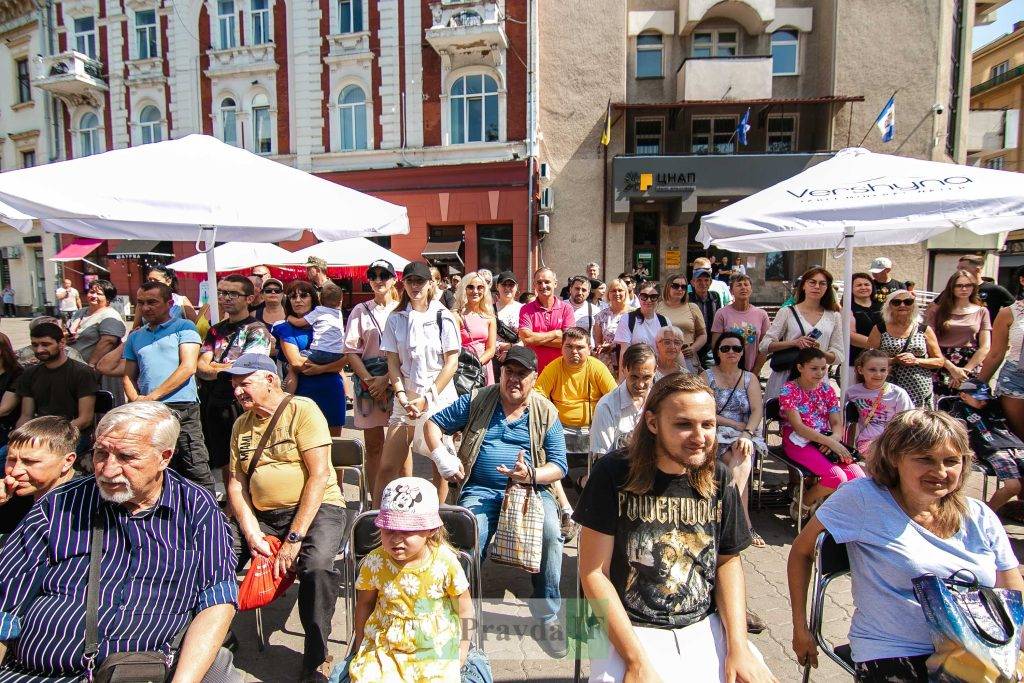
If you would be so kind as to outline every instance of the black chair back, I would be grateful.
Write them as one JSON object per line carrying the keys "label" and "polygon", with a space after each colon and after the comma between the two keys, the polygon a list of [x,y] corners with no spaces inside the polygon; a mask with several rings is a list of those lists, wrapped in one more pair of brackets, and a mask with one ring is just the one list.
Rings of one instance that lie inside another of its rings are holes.
{"label": "black chair back", "polygon": [[845,573],[850,571],[850,567],[849,558],[845,544],[838,544],[830,534],[825,532],[821,540],[819,560],[822,575],[829,576]]}
{"label": "black chair back", "polygon": [[104,390],[99,390],[95,392],[95,403],[94,414],[105,414],[114,408],[114,396],[110,391]]}
{"label": "black chair back", "polygon": [[[465,552],[471,556],[476,553],[477,531],[475,517],[464,507],[441,504],[439,513],[448,534],[450,544],[457,550]],[[352,533],[354,542],[352,550],[356,565],[367,555],[381,544],[380,529],[374,524],[378,511],[374,510],[358,516]]]}
{"label": "black chair back", "polygon": [[358,467],[364,465],[365,455],[365,448],[362,440],[336,437],[332,439],[331,452],[332,467]]}

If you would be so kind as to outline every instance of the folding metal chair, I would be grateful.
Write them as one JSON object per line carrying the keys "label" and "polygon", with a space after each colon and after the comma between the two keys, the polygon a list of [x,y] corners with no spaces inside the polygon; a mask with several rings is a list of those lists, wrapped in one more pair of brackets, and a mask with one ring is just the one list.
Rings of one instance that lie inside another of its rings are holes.
{"label": "folding metal chair", "polygon": [[[845,545],[837,544],[828,532],[821,532],[816,539],[812,577],[812,595],[809,619],[809,628],[819,649],[853,677],[855,673],[850,644],[834,645],[826,640],[821,632],[824,621],[824,610],[827,588],[833,580],[850,572],[849,559]],[[811,667],[808,663],[803,669],[803,682],[807,683],[810,678]]]}
{"label": "folding metal chair", "polygon": [[[482,604],[482,587],[479,534],[475,515],[465,507],[441,504],[439,512],[449,537],[449,541],[456,551],[470,585],[470,594],[473,600],[476,625],[474,637],[476,647],[483,651]],[[348,573],[352,578],[353,589],[350,593],[348,603],[350,632],[354,629],[355,596],[354,584],[360,562],[381,543],[380,532],[374,522],[380,510],[369,510],[358,514],[351,526],[346,559]]]}
{"label": "folding metal chair", "polygon": [[339,486],[343,487],[345,474],[350,472],[355,474],[359,491],[359,500],[358,511],[363,512],[371,507],[370,495],[365,474],[365,448],[362,440],[338,437],[333,437],[331,448],[331,462],[336,474]]}
{"label": "folding metal chair", "polygon": [[[774,398],[765,403],[764,414],[763,432],[768,448],[768,454],[783,463],[791,474],[795,475],[798,480],[796,496],[798,505],[802,507],[805,480],[812,480],[817,478],[815,474],[806,468],[792,460],[786,455],[782,443],[782,418],[778,399]],[[757,469],[757,479],[758,502],[760,505],[760,492],[762,487],[763,465]],[[798,535],[802,529],[802,519],[798,519],[796,524]]]}
{"label": "folding metal chair", "polygon": [[[988,500],[989,477],[996,477],[996,490],[1000,489],[1000,484],[994,468],[990,463],[975,456],[972,460],[972,471],[979,473],[983,476],[983,485],[982,500]],[[948,413],[950,412],[954,401],[958,400],[958,396],[943,396],[938,399],[936,403],[936,409]]]}
{"label": "folding metal chair", "polygon": [[94,428],[98,423],[102,416],[114,408],[114,397],[111,391],[104,390],[97,390],[94,395],[95,397],[94,418]]}

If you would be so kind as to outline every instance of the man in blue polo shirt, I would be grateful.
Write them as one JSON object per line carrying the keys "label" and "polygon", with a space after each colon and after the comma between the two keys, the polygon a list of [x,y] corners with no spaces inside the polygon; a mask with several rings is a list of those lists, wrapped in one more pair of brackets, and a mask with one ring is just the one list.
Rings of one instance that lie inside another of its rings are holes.
{"label": "man in blue polo shirt", "polygon": [[166,284],[147,281],[137,292],[137,310],[146,324],[133,331],[124,344],[122,359],[110,353],[96,366],[102,374],[125,377],[125,392],[129,401],[160,401],[170,408],[182,425],[171,464],[172,469],[214,493],[214,483],[209,462],[209,455],[202,432],[198,395],[195,377],[201,341],[195,324],[185,319],[171,317],[170,312],[173,302],[172,292]]}

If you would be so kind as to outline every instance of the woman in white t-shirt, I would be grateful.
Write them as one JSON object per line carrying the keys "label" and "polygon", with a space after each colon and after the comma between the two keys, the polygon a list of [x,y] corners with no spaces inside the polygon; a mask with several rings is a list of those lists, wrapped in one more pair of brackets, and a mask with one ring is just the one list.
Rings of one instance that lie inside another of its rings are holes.
{"label": "woman in white t-shirt", "polygon": [[[379,474],[374,486],[374,505],[379,505],[381,491],[391,481],[401,476],[412,476],[411,454],[413,450],[430,457],[422,443],[422,426],[427,418],[456,400],[457,394],[452,380],[457,370],[461,342],[458,324],[450,311],[434,299],[434,288],[429,267],[423,262],[410,262],[403,271],[403,290],[397,307],[387,319],[380,347],[387,354],[389,379],[394,392],[394,401],[384,445]],[[435,471],[434,481],[442,501],[447,493],[447,481]]]}
{"label": "woman in white t-shirt", "polygon": [[653,282],[648,282],[641,286],[637,294],[639,302],[639,310],[631,312],[624,317],[619,323],[616,330],[614,340],[619,346],[619,377],[621,381],[624,370],[622,358],[626,348],[635,343],[646,343],[655,349],[657,333],[660,329],[670,324],[667,318],[656,311],[660,297],[659,286]]}

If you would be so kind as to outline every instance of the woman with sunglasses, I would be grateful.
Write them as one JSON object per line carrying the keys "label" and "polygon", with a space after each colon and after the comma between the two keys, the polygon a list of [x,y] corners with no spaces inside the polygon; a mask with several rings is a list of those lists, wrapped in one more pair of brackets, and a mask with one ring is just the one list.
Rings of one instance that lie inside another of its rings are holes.
{"label": "woman with sunglasses", "polygon": [[928,308],[925,315],[925,322],[934,330],[945,363],[933,376],[933,387],[936,397],[956,394],[961,384],[980,369],[990,347],[992,326],[989,313],[979,296],[978,286],[970,272],[958,269],[949,279],[945,288]]}
{"label": "woman with sunglasses", "polygon": [[[768,355],[792,349],[818,348],[824,351],[827,363],[831,365],[841,361],[844,349],[840,310],[833,284],[833,275],[823,268],[815,267],[805,272],[801,277],[795,304],[780,309],[760,345],[760,351]],[[789,379],[792,363],[787,366],[773,369],[766,386],[765,401],[778,397],[781,388]]]}
{"label": "woman with sunglasses", "polygon": [[887,298],[881,310],[883,321],[871,331],[868,342],[870,348],[880,348],[893,358],[890,381],[906,391],[915,407],[931,408],[933,404],[932,370],[943,367],[945,363],[934,330],[923,321],[913,294],[904,290],[894,290]]}
{"label": "woman with sunglasses", "polygon": [[739,491],[747,524],[751,526],[752,544],[756,547],[765,547],[764,539],[752,528],[749,516],[749,499],[747,483],[751,472],[755,452],[762,457],[766,454],[767,446],[761,434],[762,394],[758,379],[744,367],[745,342],[742,335],[733,331],[726,331],[721,334],[713,345],[712,350],[715,365],[705,371],[705,378],[715,394],[717,419],[717,436],[718,456],[731,472],[733,481]]}
{"label": "woman with sunglasses", "polygon": [[614,340],[619,346],[619,380],[623,379],[624,367],[622,360],[626,348],[633,344],[642,343],[655,347],[657,342],[656,337],[660,329],[671,324],[663,314],[657,312],[657,306],[661,297],[657,283],[651,282],[645,282],[639,289],[637,296],[640,306],[638,310],[632,311],[625,316],[617,327]]}
{"label": "woman with sunglasses", "polygon": [[455,297],[455,313],[459,324],[462,347],[472,352],[481,363],[485,374],[485,385],[494,384],[493,367],[491,363],[497,347],[497,324],[489,286],[484,278],[477,273],[471,271],[460,282]]}
{"label": "woman with sunglasses", "polygon": [[284,286],[281,280],[274,278],[269,278],[262,282],[261,292],[263,303],[255,312],[255,317],[267,327],[273,333],[274,327],[286,319],[287,314],[284,307]]}
{"label": "woman with sunglasses", "polygon": [[345,349],[353,375],[352,379],[354,392],[354,427],[363,430],[366,451],[364,469],[368,490],[374,490],[393,398],[388,382],[386,354],[380,349],[384,328],[391,313],[397,305],[398,294],[395,288],[396,273],[392,264],[385,260],[376,260],[367,268],[366,276],[373,298],[354,307],[348,318],[345,341]]}
{"label": "woman with sunglasses", "polygon": [[705,321],[699,307],[688,300],[687,288],[688,284],[685,275],[681,273],[675,273],[666,278],[663,290],[664,296],[658,310],[668,319],[670,323],[681,329],[684,335],[684,353],[687,358],[689,367],[693,367],[699,349],[703,348],[708,338],[707,328],[711,321]]}
{"label": "woman with sunglasses", "polygon": [[[309,398],[315,402],[327,419],[332,436],[340,436],[345,423],[345,391],[341,373],[347,363],[347,358],[325,365],[308,364],[302,352],[308,350],[313,340],[313,326],[297,327],[285,320],[275,326],[272,333],[278,342],[278,357],[288,368],[284,389],[289,393]],[[304,280],[293,280],[284,289],[284,309],[286,316],[303,317],[319,305],[319,297],[313,284]]]}

